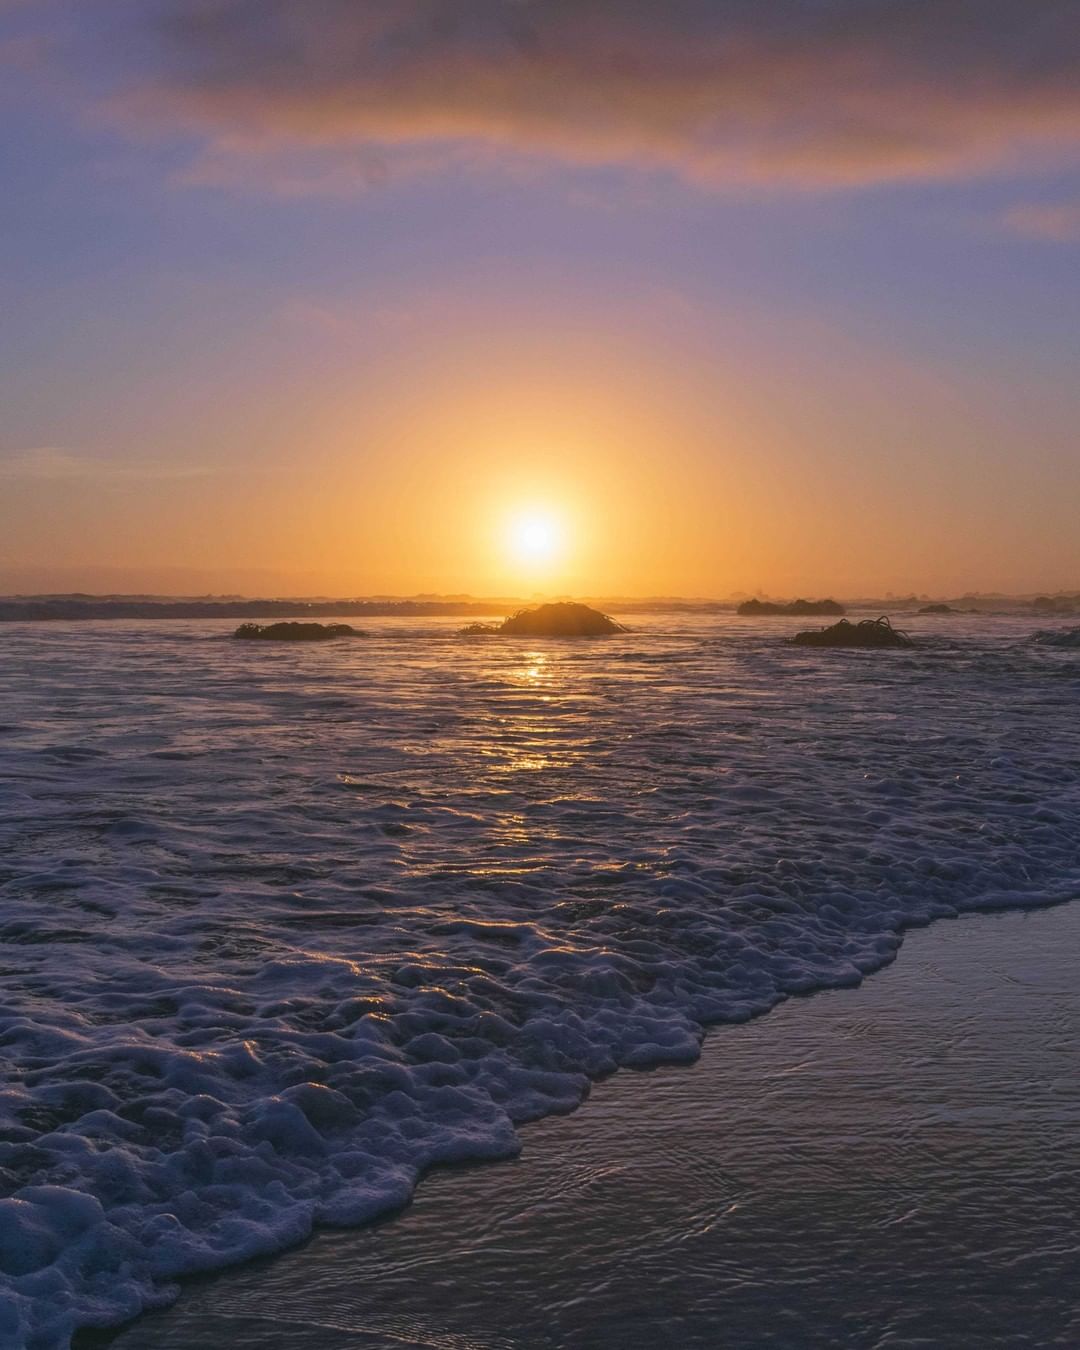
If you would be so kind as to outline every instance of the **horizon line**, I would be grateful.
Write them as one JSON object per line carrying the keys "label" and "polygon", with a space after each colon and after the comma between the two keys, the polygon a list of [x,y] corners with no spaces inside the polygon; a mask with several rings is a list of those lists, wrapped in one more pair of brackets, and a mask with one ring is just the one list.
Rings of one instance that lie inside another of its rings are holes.
{"label": "horizon line", "polygon": [[57,601],[106,603],[303,604],[456,604],[527,605],[568,601],[614,604],[738,605],[750,600],[772,603],[819,602],[827,600],[854,605],[876,601],[930,603],[951,600],[965,600],[1029,602],[1036,599],[1080,599],[1080,586],[1017,592],[968,590],[952,593],[906,592],[880,592],[783,595],[764,591],[735,591],[721,596],[664,594],[640,594],[550,593],[478,595],[468,592],[418,592],[407,594],[386,592],[339,594],[316,593],[298,594],[249,594],[235,591],[203,592],[116,591],[93,592],[77,590],[0,593],[0,603],[23,603]]}

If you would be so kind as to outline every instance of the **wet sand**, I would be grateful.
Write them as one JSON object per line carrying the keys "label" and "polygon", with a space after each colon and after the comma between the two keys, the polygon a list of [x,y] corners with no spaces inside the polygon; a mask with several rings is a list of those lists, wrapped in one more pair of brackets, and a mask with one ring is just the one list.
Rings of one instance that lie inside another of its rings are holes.
{"label": "wet sand", "polygon": [[420,1347],[442,1350],[546,1350],[557,1347],[913,1347],[1074,1346],[1080,1343],[1080,1156],[1076,1147],[1080,1113],[1080,904],[1046,910],[973,916],[908,934],[896,963],[856,988],[793,999],[753,1023],[714,1029],[696,1066],[619,1074],[598,1085],[579,1112],[526,1127],[519,1161],[435,1172],[424,1181],[408,1211],[364,1231],[323,1231],[300,1250],[188,1285],[175,1308],[147,1316],[106,1341],[115,1350],[331,1350]]}

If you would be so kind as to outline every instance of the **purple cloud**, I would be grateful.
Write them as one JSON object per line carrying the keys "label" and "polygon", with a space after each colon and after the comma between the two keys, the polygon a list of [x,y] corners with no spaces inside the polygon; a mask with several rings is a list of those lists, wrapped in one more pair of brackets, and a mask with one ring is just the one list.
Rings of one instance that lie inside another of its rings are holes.
{"label": "purple cloud", "polygon": [[1028,163],[1034,153],[1056,163],[1075,156],[1080,145],[1080,0],[648,0],[138,0],[106,0],[78,21],[87,29],[108,22],[109,62],[130,67],[117,106],[130,125],[187,130],[204,138],[206,158],[192,168],[197,182],[250,178],[255,161],[286,157],[286,180],[302,191],[306,180],[294,171],[297,152],[325,157],[310,182],[368,186],[398,169],[508,155],[552,158],[566,163],[665,169],[709,186],[743,181],[824,186],[964,175]]}

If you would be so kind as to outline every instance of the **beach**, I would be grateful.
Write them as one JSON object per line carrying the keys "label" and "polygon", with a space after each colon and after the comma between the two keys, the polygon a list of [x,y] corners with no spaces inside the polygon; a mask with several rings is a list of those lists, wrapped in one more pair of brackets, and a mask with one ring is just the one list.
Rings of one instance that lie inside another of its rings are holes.
{"label": "beach", "polygon": [[511,1163],[434,1172],[401,1217],[360,1232],[322,1232],[298,1252],[188,1287],[174,1309],[144,1319],[110,1343],[114,1350],[253,1350],[275,1343],[297,1350],[552,1350],[556,1347],[729,1347],[1073,1346],[1080,1338],[1077,1247],[1080,994],[1075,976],[1080,906],[1034,912],[970,917],[908,935],[896,963],[859,987],[790,1001],[758,1021],[711,1032],[698,1065],[617,1076],[598,1085],[578,1113],[525,1127],[522,1157]]}

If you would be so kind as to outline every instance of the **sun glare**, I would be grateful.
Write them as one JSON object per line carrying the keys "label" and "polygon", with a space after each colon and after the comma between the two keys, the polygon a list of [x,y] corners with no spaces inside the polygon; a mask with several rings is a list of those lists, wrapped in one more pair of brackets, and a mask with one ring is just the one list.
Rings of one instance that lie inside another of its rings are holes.
{"label": "sun glare", "polygon": [[511,518],[507,532],[509,548],[518,562],[538,566],[552,562],[561,550],[562,540],[559,522],[552,516],[544,512],[529,511]]}

